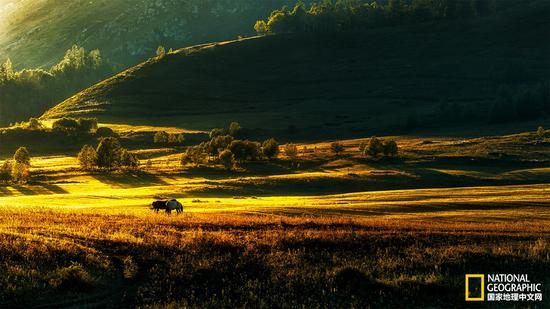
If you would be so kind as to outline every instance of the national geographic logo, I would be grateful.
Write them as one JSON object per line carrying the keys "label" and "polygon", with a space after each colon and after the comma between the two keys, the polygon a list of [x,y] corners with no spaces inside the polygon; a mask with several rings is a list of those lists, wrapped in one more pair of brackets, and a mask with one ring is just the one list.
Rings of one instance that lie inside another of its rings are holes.
{"label": "national geographic logo", "polygon": [[465,301],[477,301],[516,302],[520,301],[535,302],[541,302],[543,297],[543,283],[531,282],[527,274],[466,274],[465,279]]}

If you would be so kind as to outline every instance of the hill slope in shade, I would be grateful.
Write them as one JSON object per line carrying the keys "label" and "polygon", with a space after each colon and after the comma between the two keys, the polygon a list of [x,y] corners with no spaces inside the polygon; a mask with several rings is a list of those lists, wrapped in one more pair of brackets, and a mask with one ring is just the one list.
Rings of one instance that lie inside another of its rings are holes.
{"label": "hill slope in shade", "polygon": [[253,33],[252,26],[257,18],[263,17],[273,9],[293,2],[285,0],[157,0],[153,1],[145,0],[12,0],[0,7],[0,61],[10,56],[16,67],[21,68],[52,65],[69,48],[75,44],[91,49],[99,48],[105,56],[114,62],[129,65],[153,55],[157,46],[178,47],[210,41],[236,38],[237,35],[248,35]]}
{"label": "hill slope in shade", "polygon": [[[206,129],[235,120],[249,128],[279,133],[295,131],[306,136],[326,137],[336,133],[341,136],[377,134],[404,130],[405,124],[413,118],[425,126],[448,127],[450,123],[479,126],[487,122],[487,115],[500,87],[511,88],[547,79],[550,73],[549,13],[548,4],[520,11],[506,12],[492,18],[445,23],[432,23],[410,26],[378,29],[361,32],[320,35],[279,35],[191,47],[179,50],[161,59],[152,59],[82,92],[45,113],[44,118],[58,118],[64,116],[96,116],[102,121],[117,123],[172,125],[195,129]],[[455,107],[442,117],[438,116],[443,105]],[[510,71],[513,76],[516,80],[509,80]]]}

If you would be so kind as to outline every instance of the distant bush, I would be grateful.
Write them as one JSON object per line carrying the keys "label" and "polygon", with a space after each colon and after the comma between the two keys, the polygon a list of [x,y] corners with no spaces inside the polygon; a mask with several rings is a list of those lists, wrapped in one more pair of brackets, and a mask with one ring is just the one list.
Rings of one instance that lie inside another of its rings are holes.
{"label": "distant bush", "polygon": [[169,135],[167,132],[163,131],[158,131],[160,132],[156,132],[156,133],[154,136],[154,143],[168,143]]}
{"label": "distant bush", "polygon": [[240,124],[236,122],[231,122],[228,130],[228,134],[234,137],[238,137],[237,136],[242,129],[241,125]]}
{"label": "distant bush", "polygon": [[284,151],[286,156],[290,158],[291,160],[295,160],[297,158],[298,154],[298,149],[296,145],[291,143],[284,145]]}
{"label": "distant bush", "polygon": [[537,136],[539,139],[543,140],[549,135],[547,130],[546,130],[541,126],[539,126],[536,132]]}
{"label": "distant bush", "polygon": [[170,134],[164,131],[160,131],[155,134],[153,139],[154,143],[165,144],[182,144],[185,142],[185,138],[184,134]]}
{"label": "distant bush", "polygon": [[265,157],[269,159],[272,159],[277,157],[279,153],[279,143],[274,139],[272,138],[267,140],[262,143],[262,152]]}
{"label": "distant bush", "polygon": [[99,137],[118,137],[118,134],[110,128],[108,127],[101,127],[97,129],[96,134]]}
{"label": "distant bush", "polygon": [[35,118],[30,118],[28,122],[26,124],[26,128],[30,130],[43,130],[45,127],[41,121],[39,119]]}

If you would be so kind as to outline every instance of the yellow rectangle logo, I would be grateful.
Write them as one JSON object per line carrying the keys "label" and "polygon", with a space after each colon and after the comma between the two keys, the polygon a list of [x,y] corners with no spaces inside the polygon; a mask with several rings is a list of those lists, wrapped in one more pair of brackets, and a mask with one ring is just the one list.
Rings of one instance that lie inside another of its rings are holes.
{"label": "yellow rectangle logo", "polygon": [[466,274],[465,279],[465,301],[485,301],[485,285],[484,274]]}

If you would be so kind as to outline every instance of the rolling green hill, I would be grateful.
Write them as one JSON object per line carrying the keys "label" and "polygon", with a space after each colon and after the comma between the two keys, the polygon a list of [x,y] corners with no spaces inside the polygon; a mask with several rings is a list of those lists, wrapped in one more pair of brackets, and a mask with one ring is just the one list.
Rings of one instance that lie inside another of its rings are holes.
{"label": "rolling green hill", "polygon": [[293,2],[282,0],[184,0],[93,0],[0,0],[0,62],[9,56],[17,68],[48,67],[53,64],[74,44],[90,49],[100,49],[105,56],[114,62],[129,66],[152,55],[158,45],[177,47],[217,40],[234,38],[238,35],[253,34],[252,26],[255,20],[266,15],[273,9]]}
{"label": "rolling green hill", "polygon": [[[481,129],[488,123],[494,101],[504,89],[514,93],[548,79],[550,71],[550,45],[549,4],[541,1],[530,6],[501,12],[496,16],[472,20],[427,23],[415,25],[328,34],[278,35],[196,46],[179,50],[162,58],[154,58],[78,94],[45,113],[43,118],[57,118],[65,116],[97,116],[102,122],[118,123],[172,125],[194,129],[206,129],[235,120],[259,134],[294,134],[301,137],[359,136],[396,132],[403,133],[412,129],[427,128],[435,131],[453,126]],[[545,106],[531,114],[533,121],[540,123],[548,122]]]}

